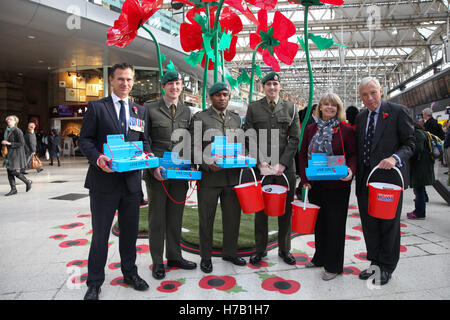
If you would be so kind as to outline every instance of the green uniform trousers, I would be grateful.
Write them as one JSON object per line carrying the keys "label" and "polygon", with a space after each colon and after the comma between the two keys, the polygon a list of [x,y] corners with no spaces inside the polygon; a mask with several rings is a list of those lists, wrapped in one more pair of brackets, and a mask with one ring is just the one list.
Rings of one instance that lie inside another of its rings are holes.
{"label": "green uniform trousers", "polygon": [[232,186],[224,186],[222,187],[199,187],[197,192],[198,198],[199,227],[200,245],[200,255],[202,259],[210,259],[212,254],[213,242],[213,229],[217,205],[219,197],[222,211],[223,248],[223,256],[232,257],[236,256],[240,223],[241,209],[237,196]]}
{"label": "green uniform trousers", "polygon": [[163,187],[161,182],[150,176],[147,185],[147,193],[149,196],[148,213],[149,211],[149,240],[150,248],[153,264],[163,264],[164,239],[166,239],[166,256],[167,260],[179,260],[182,258],[180,245],[181,235],[182,220],[184,209],[184,202],[188,188],[188,184],[186,180],[182,180],[174,179],[164,180],[164,185],[169,195],[177,202],[183,202],[182,204],[178,204],[172,201],[167,195]]}

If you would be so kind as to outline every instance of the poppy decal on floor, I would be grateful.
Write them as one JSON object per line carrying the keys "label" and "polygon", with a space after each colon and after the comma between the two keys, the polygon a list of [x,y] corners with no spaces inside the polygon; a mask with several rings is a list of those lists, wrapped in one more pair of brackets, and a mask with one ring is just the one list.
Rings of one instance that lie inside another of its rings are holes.
{"label": "poppy decal on floor", "polygon": [[87,266],[88,260],[74,260],[70,262],[65,266],[69,267],[73,266],[82,267]]}
{"label": "poppy decal on floor", "polygon": [[251,264],[253,263],[247,262],[247,266],[250,268],[254,269],[258,269],[266,267],[270,267],[276,264],[272,263],[261,260],[261,261],[255,265]]}
{"label": "poppy decal on floor", "polygon": [[291,252],[296,261],[296,265],[304,265],[312,259],[306,254],[306,253],[299,250],[295,250],[295,249]]}
{"label": "poppy decal on floor", "polygon": [[400,252],[406,252],[407,251],[407,247],[402,245],[400,245]]}
{"label": "poppy decal on floor", "polygon": [[159,287],[157,287],[157,290],[161,292],[164,292],[169,293],[177,291],[179,287],[185,283],[185,278],[183,278],[173,281],[162,281]]}
{"label": "poppy decal on floor", "polygon": [[361,240],[361,237],[356,236],[346,235],[345,239],[348,240],[352,240],[357,241]]}
{"label": "poppy decal on floor", "polygon": [[112,270],[119,269],[121,268],[121,263],[119,262],[115,262],[110,264],[109,263],[108,268]]}
{"label": "poppy decal on floor", "polygon": [[354,218],[360,218],[360,213],[359,212],[355,212],[350,214],[347,216]]}
{"label": "poppy decal on floor", "polygon": [[231,276],[226,276],[218,277],[220,276],[209,275],[211,276],[206,276],[202,278],[199,282],[199,286],[204,289],[215,289],[229,293],[234,292],[248,292],[236,284],[235,278]]}
{"label": "poppy decal on floor", "polygon": [[359,225],[351,228],[354,230],[361,231],[362,233],[362,227],[363,226]]}
{"label": "poppy decal on floor", "polygon": [[67,237],[69,235],[61,234],[55,234],[57,235],[53,235],[48,238],[50,238],[55,240],[59,240]]}
{"label": "poppy decal on floor", "polygon": [[359,208],[355,205],[350,205],[349,204],[348,209],[357,209]]}
{"label": "poppy decal on floor", "polygon": [[91,217],[91,214],[81,214],[76,217],[78,218],[86,218]]}
{"label": "poppy decal on floor", "polygon": [[[172,270],[178,270],[181,268],[177,267],[169,267],[167,264],[167,260],[165,260],[163,261],[165,272],[170,272]],[[153,265],[152,263],[149,267],[150,271],[151,270],[153,269]]]}
{"label": "poppy decal on floor", "polygon": [[358,268],[350,266],[344,266],[343,269],[343,274],[346,275],[359,275],[361,271]]}
{"label": "poppy decal on floor", "polygon": [[362,252],[354,255],[357,259],[365,261],[369,261],[367,259],[367,254],[366,252]]}
{"label": "poppy decal on floor", "polygon": [[267,274],[262,273],[257,275],[263,280],[261,286],[264,290],[271,291],[277,291],[282,294],[293,294],[297,292],[301,287],[300,283],[294,280],[286,280],[282,278],[275,275]]}
{"label": "poppy decal on floor", "polygon": [[59,244],[60,247],[65,248],[76,246],[82,246],[88,244],[89,241],[86,239],[77,239],[75,240],[71,240],[65,241]]}
{"label": "poppy decal on floor", "polygon": [[83,283],[87,281],[88,273],[86,273],[82,274],[83,275],[73,277],[71,281],[72,283],[77,284]]}
{"label": "poppy decal on floor", "polygon": [[84,226],[84,224],[79,222],[75,222],[73,223],[67,224],[56,227],[56,228],[67,229],[72,229],[78,227]]}
{"label": "poppy decal on floor", "polygon": [[308,244],[307,245],[312,248],[315,248],[315,242],[314,241],[310,241],[306,243]]}
{"label": "poppy decal on floor", "polygon": [[110,285],[114,286],[118,286],[127,287],[130,286],[124,282],[124,277],[122,276],[120,277],[118,277],[114,279],[110,282]]}
{"label": "poppy decal on floor", "polygon": [[150,248],[149,245],[143,244],[141,245],[137,245],[136,248],[136,252],[139,253],[144,253],[149,252]]}

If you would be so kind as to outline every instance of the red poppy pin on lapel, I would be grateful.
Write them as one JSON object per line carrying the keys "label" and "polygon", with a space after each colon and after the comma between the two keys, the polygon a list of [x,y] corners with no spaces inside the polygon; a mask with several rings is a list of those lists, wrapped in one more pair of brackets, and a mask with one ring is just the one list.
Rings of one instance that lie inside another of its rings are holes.
{"label": "red poppy pin on lapel", "polygon": [[389,115],[389,114],[385,112],[384,114],[383,112],[383,119],[386,119]]}
{"label": "red poppy pin on lapel", "polygon": [[133,106],[133,110],[136,115],[138,114],[138,110],[136,106]]}

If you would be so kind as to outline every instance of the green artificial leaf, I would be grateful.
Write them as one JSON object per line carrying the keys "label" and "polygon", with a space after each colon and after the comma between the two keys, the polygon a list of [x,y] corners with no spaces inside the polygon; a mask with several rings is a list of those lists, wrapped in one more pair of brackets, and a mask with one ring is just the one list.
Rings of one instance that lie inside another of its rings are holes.
{"label": "green artificial leaf", "polygon": [[235,88],[234,87],[238,88],[238,81],[232,77],[232,76],[227,73],[226,75],[226,79],[227,79],[229,83],[231,88]]}
{"label": "green artificial leaf", "polygon": [[278,276],[274,274],[258,273],[257,273],[261,280],[265,280],[273,277],[277,277]]}
{"label": "green artificial leaf", "polygon": [[238,83],[238,84],[242,84],[245,83],[250,84],[251,79],[250,78],[248,75],[248,73],[244,70],[238,77],[237,79]]}
{"label": "green artificial leaf", "polygon": [[224,292],[231,293],[248,292],[240,286],[236,284],[234,287]]}
{"label": "green artificial leaf", "polygon": [[230,45],[232,38],[232,34],[224,33],[222,33],[218,46],[218,50],[225,51],[230,47]]}
{"label": "green artificial leaf", "polygon": [[211,46],[211,42],[213,38],[214,37],[210,34],[208,33],[204,33],[202,34],[203,40],[203,47],[208,57],[209,58],[214,62],[215,62],[214,51]]}
{"label": "green artificial leaf", "polygon": [[261,68],[259,63],[257,64],[255,64],[254,69],[255,72],[258,77],[261,77],[262,73]]}
{"label": "green artificial leaf", "polygon": [[193,69],[199,62],[200,64],[203,59],[204,53],[205,53],[203,49],[197,52],[190,52],[192,53],[188,56],[184,58],[187,64],[188,63]]}
{"label": "green artificial leaf", "polygon": [[161,53],[160,56],[161,62],[164,62],[166,58],[166,55],[163,53]]}
{"label": "green artificial leaf", "polygon": [[206,33],[208,31],[207,24],[207,20],[206,16],[201,15],[197,13],[194,18],[195,21],[198,22],[201,27],[202,33]]}
{"label": "green artificial leaf", "polygon": [[173,70],[174,72],[175,68],[175,67],[171,59],[169,63],[166,67],[167,67],[167,71],[171,71]]}
{"label": "green artificial leaf", "polygon": [[[319,35],[316,35],[312,33],[309,33],[309,39],[313,41],[313,43],[320,49],[318,50],[327,49],[335,45],[348,48],[350,47],[334,42],[334,38],[326,38]],[[298,40],[303,49],[304,51],[305,49],[305,43],[303,38],[297,37]]]}

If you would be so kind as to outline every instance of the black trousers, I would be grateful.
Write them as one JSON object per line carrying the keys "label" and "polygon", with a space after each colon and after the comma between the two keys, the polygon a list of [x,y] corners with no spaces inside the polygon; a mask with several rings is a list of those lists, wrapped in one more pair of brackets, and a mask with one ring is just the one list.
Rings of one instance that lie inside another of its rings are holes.
{"label": "black trousers", "polygon": [[[365,185],[362,191],[360,189],[357,195],[360,214],[367,252],[367,259],[371,261],[371,265],[377,265],[382,270],[392,273],[395,269],[399,260],[400,252],[400,218],[402,209],[403,195],[403,191],[400,196],[396,213],[394,219],[389,220],[374,218],[368,214],[368,189]],[[370,171],[369,166],[363,169],[363,181],[366,181]]]}
{"label": "black trousers", "polygon": [[120,230],[119,241],[119,250],[121,262],[121,271],[125,277],[130,277],[137,274],[136,257],[136,244],[138,229],[140,200],[141,196],[140,192],[131,193],[127,190],[125,180],[119,189],[111,193],[98,193],[90,192],[90,203],[92,218],[92,225],[93,231],[88,261],[88,272],[87,285],[102,285],[105,278],[105,274],[104,270],[107,259],[108,249],[108,241],[115,213],[118,209],[118,222]]}
{"label": "black trousers", "polygon": [[315,228],[315,253],[312,262],[317,266],[323,266],[327,272],[334,273],[342,273],[343,269],[346,226],[348,207],[351,187],[335,189],[327,189],[319,182],[315,182],[309,193],[308,199],[312,203],[320,206]]}

